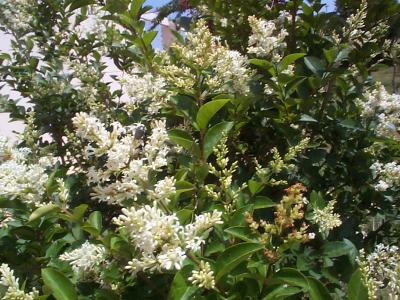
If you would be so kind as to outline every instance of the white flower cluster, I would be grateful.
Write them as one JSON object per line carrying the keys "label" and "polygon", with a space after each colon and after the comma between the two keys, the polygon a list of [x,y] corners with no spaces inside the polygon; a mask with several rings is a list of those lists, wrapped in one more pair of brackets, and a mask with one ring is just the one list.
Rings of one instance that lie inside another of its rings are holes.
{"label": "white flower cluster", "polygon": [[58,259],[69,262],[74,272],[79,276],[85,276],[86,279],[90,275],[97,276],[100,272],[100,266],[106,262],[106,249],[103,247],[105,246],[93,244],[87,241],[78,248],[66,253],[62,254]]}
{"label": "white flower cluster", "polygon": [[282,28],[278,28],[278,21],[270,21],[259,19],[254,16],[250,16],[248,20],[252,29],[252,34],[249,39],[248,53],[254,54],[260,57],[271,57],[274,62],[281,60],[280,50],[286,48],[286,44],[285,39],[288,35],[287,29]]}
{"label": "white flower cluster", "polygon": [[10,269],[10,267],[6,264],[2,264],[0,267],[0,285],[1,285],[7,288],[4,295],[2,297],[3,300],[33,300],[40,295],[39,293],[34,287],[31,292],[27,293],[20,289],[19,279],[14,276],[14,271]]}
{"label": "white flower cluster", "polygon": [[367,11],[368,5],[367,0],[362,0],[360,7],[354,14],[350,15],[346,21],[344,32],[344,36],[346,40],[353,44],[360,46],[366,43],[376,43],[378,38],[382,36],[382,34],[386,33],[389,27],[385,22],[381,22],[376,26],[374,28],[372,32],[365,29],[365,22],[367,15]]}
{"label": "white flower cluster", "polygon": [[[169,56],[163,55],[164,66],[159,70],[166,80],[176,86],[183,89],[190,90],[201,81],[207,86],[211,92],[248,94],[249,90],[249,82],[251,74],[246,57],[242,56],[239,52],[231,50],[221,44],[218,38],[212,36],[204,20],[197,21],[196,27],[193,32],[189,32],[186,37],[187,41],[185,45],[177,44],[172,45],[179,58],[177,61],[172,61]],[[199,70],[203,70],[202,74],[198,74]]]}
{"label": "white flower cluster", "polygon": [[16,148],[4,137],[0,137],[0,195],[12,198],[18,198],[27,203],[39,204],[45,191],[45,184],[49,176],[45,173],[47,165],[40,164],[28,164],[28,158],[31,150],[27,148]]}
{"label": "white flower cluster", "polygon": [[137,70],[130,74],[125,74],[119,79],[122,86],[122,90],[124,94],[121,99],[120,102],[125,104],[123,108],[130,112],[140,107],[146,107],[149,114],[151,115],[157,113],[164,103],[168,101],[170,94],[166,89],[166,81],[160,76],[156,76],[149,73],[142,74]]}
{"label": "white flower cluster", "polygon": [[397,299],[400,294],[400,255],[399,248],[395,246],[387,246],[383,244],[378,244],[375,248],[374,252],[368,255],[366,255],[364,250],[362,249],[357,260],[362,274],[363,281],[368,290],[368,299]]}
{"label": "white flower cluster", "polygon": [[136,200],[137,196],[144,192],[148,192],[153,200],[162,200],[167,204],[168,198],[160,199],[160,197],[169,195],[175,192],[173,177],[163,179],[155,185],[156,192],[152,192],[149,185],[149,172],[157,172],[167,165],[167,156],[170,150],[167,144],[168,138],[165,121],[154,121],[152,132],[145,141],[145,129],[143,125],[139,124],[124,127],[118,122],[113,122],[111,131],[107,130],[105,125],[98,119],[85,113],[78,113],[73,119],[73,123],[76,128],[76,135],[90,144],[85,147],[85,159],[98,158],[105,162],[103,167],[96,168],[92,165],[87,171],[88,183],[96,184],[92,194],[93,198],[113,204],[120,204],[127,199]]}
{"label": "white flower cluster", "polygon": [[377,134],[381,136],[400,140],[400,95],[396,94],[389,94],[383,85],[379,85],[378,88],[364,94],[365,101],[361,100],[357,100],[362,110],[362,117],[368,120],[374,120],[377,124],[375,130]]}
{"label": "white flower cluster", "polygon": [[215,282],[214,273],[211,269],[210,263],[202,261],[200,263],[200,270],[194,270],[192,271],[192,275],[187,279],[190,281],[195,285],[199,286],[201,288],[210,289],[214,289],[215,287]]}
{"label": "white flower cluster", "polygon": [[0,1],[0,27],[2,25],[6,26],[8,30],[15,34],[25,33],[29,28],[29,23],[32,19],[32,16],[30,12],[31,6],[35,5],[35,1],[31,0],[7,0],[5,1]]}
{"label": "white flower cluster", "polygon": [[81,22],[75,26],[74,26],[73,30],[76,32],[80,39],[85,38],[91,34],[95,36],[99,40],[104,40],[105,38],[107,27],[107,21],[101,18],[106,15],[105,11],[95,5],[91,5],[89,10],[88,17],[85,21]]}
{"label": "white flower cluster", "polygon": [[333,229],[340,226],[342,222],[340,218],[340,214],[334,213],[334,207],[336,203],[335,199],[328,202],[327,206],[321,209],[319,208],[314,208],[313,215],[311,221],[315,224],[319,226],[319,230],[322,234],[326,235]]}
{"label": "white flower cluster", "polygon": [[134,274],[141,271],[147,271],[152,272],[166,270],[180,269],[186,256],[186,251],[198,251],[205,240],[204,240],[214,225],[222,223],[221,218],[222,213],[217,211],[209,212],[196,216],[194,222],[183,226],[179,222],[178,217],[174,214],[167,214],[155,206],[147,205],[139,209],[132,207],[128,209],[123,208],[122,213],[118,218],[114,218],[114,223],[129,233],[130,238],[136,247],[140,252],[139,257],[131,260],[126,268]]}
{"label": "white flower cluster", "polygon": [[377,184],[374,186],[377,191],[381,191],[383,192],[391,188],[395,188],[400,187],[400,165],[396,162],[392,162],[384,164],[379,162],[375,162],[370,168],[372,170],[373,176],[379,180]]}

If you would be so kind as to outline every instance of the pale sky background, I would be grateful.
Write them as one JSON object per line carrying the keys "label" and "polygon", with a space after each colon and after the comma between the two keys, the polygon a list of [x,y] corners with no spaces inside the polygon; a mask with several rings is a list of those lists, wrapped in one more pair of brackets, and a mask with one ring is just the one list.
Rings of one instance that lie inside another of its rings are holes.
{"label": "pale sky background", "polygon": [[[8,136],[12,139],[15,139],[15,132],[22,132],[23,128],[22,122],[15,122],[9,123],[10,119],[8,113],[0,113],[0,135]],[[7,36],[0,32],[0,52],[8,51],[10,48],[10,42]],[[168,3],[168,0],[147,0],[147,4],[154,7],[158,7],[167,3]],[[323,0],[322,2],[327,4],[326,11],[330,11],[334,9],[334,4],[335,0]],[[155,47],[161,47],[161,34],[159,34],[155,42]],[[15,99],[15,94],[11,96]],[[2,90],[6,93],[7,93],[7,90]]]}

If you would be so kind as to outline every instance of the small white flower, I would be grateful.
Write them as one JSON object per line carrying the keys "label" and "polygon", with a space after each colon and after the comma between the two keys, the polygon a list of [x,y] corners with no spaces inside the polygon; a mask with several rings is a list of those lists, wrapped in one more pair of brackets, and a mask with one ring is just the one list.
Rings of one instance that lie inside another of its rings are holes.
{"label": "small white flower", "polygon": [[226,18],[221,18],[220,21],[222,27],[226,28],[228,25],[228,19]]}
{"label": "small white flower", "polygon": [[101,245],[96,245],[87,241],[76,249],[65,253],[60,256],[59,259],[69,262],[73,270],[79,275],[88,275],[84,273],[92,273],[96,274],[99,273],[99,266],[106,261],[106,249]]}

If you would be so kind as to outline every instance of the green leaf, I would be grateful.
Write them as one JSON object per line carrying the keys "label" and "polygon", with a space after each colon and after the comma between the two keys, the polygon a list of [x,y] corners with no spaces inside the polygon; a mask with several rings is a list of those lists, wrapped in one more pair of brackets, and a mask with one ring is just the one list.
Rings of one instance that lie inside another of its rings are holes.
{"label": "green leaf", "polygon": [[195,286],[187,283],[187,278],[191,276],[191,271],[192,273],[193,267],[189,265],[184,267],[178,272],[177,272],[172,282],[168,297],[168,300],[188,300],[192,299],[198,288]]}
{"label": "green leaf", "polygon": [[326,205],[326,203],[320,193],[316,192],[317,191],[312,191],[310,195],[310,202],[311,206],[315,209],[316,208],[321,209],[325,207]]}
{"label": "green leaf", "polygon": [[217,145],[225,134],[231,130],[234,124],[233,122],[222,122],[217,124],[210,128],[205,136],[204,141],[204,159],[207,159],[212,152],[213,152],[213,148]]}
{"label": "green leaf", "polygon": [[250,191],[252,195],[254,195],[261,191],[264,185],[260,182],[253,180],[249,180],[248,182],[248,186]]}
{"label": "green leaf", "polygon": [[240,226],[233,226],[235,227],[231,227],[224,230],[226,232],[232,236],[240,239],[247,242],[251,242],[255,243],[257,242],[257,238],[255,236],[249,228],[250,227]]}
{"label": "green leaf", "polygon": [[282,71],[286,69],[289,65],[293,63],[297,60],[305,56],[307,54],[303,53],[294,53],[289,55],[288,55],[282,59],[278,66],[279,71]]}
{"label": "green leaf", "polygon": [[250,63],[252,64],[268,70],[269,69],[274,68],[274,65],[270,62],[266,60],[260,59],[250,59]]}
{"label": "green leaf", "polygon": [[178,111],[185,117],[193,124],[195,124],[196,116],[197,116],[198,108],[193,98],[192,98],[188,96],[179,94],[171,97],[171,102],[174,103]]}
{"label": "green leaf", "polygon": [[58,300],[73,300],[78,299],[74,286],[68,278],[60,272],[54,269],[48,268],[42,270],[42,278],[46,286],[52,291],[52,295]]}
{"label": "green leaf", "polygon": [[332,298],[329,292],[325,286],[318,280],[312,277],[307,277],[309,288],[310,299],[313,300],[320,300],[322,299],[327,300],[331,300]]}
{"label": "green leaf", "polygon": [[320,77],[322,77],[323,74],[325,70],[325,68],[322,62],[319,58],[311,56],[307,56],[309,57],[305,57],[304,61],[307,67],[316,75]]}
{"label": "green leaf", "polygon": [[308,290],[309,286],[307,278],[300,272],[295,269],[291,268],[283,268],[274,275],[273,279],[274,279],[292,286],[296,286],[304,288]]}
{"label": "green leaf", "polygon": [[107,3],[104,7],[103,9],[106,11],[110,12],[112,14],[123,13],[127,10],[129,2],[122,0],[114,0],[110,1],[107,1]]}
{"label": "green leaf", "polygon": [[271,198],[264,196],[256,196],[254,202],[254,209],[259,209],[275,207],[276,205],[276,204]]}
{"label": "green leaf", "polygon": [[350,281],[348,285],[348,300],[361,300],[368,299],[368,291],[364,284],[362,280],[361,272],[358,268],[352,275]]}
{"label": "green leaf", "polygon": [[77,222],[81,222],[86,211],[88,207],[88,205],[87,204],[83,204],[76,207],[75,207],[73,211],[73,215],[75,219]]}
{"label": "green leaf", "polygon": [[101,232],[102,228],[102,215],[99,211],[95,211],[91,213],[88,220],[89,224],[90,224],[100,232]]}
{"label": "green leaf", "polygon": [[225,250],[219,257],[216,262],[216,275],[215,279],[217,282],[224,276],[233,270],[238,265],[249,257],[254,253],[264,248],[263,246],[257,243],[240,243],[242,244],[237,244],[230,247]]}
{"label": "green leaf", "polygon": [[298,77],[291,80],[286,84],[285,89],[285,96],[288,97],[292,95],[296,90],[300,84],[304,82],[307,78],[308,77]]}
{"label": "green leaf", "polygon": [[189,209],[181,209],[183,210],[179,210],[176,214],[177,218],[178,218],[180,223],[182,224],[186,224],[191,219],[193,214],[193,210]]}
{"label": "green leaf", "polygon": [[31,214],[29,218],[29,222],[32,222],[46,215],[59,210],[59,208],[57,205],[51,204],[47,204],[49,205],[42,206],[38,208]]}
{"label": "green leaf", "polygon": [[300,120],[298,121],[303,122],[318,122],[318,121],[309,115],[305,114],[302,114]]}
{"label": "green leaf", "polygon": [[337,56],[335,60],[335,63],[338,63],[344,60],[346,60],[349,56],[349,55],[352,50],[353,49],[349,47],[349,48],[342,49]]}
{"label": "green leaf", "polygon": [[334,47],[330,49],[323,49],[325,58],[326,58],[329,64],[332,64],[334,61],[338,53],[338,51],[336,47]]}
{"label": "green leaf", "polygon": [[206,129],[209,122],[214,115],[225,105],[231,100],[229,99],[219,99],[208,102],[201,106],[197,114],[196,121],[199,128],[200,129]]}
{"label": "green leaf", "polygon": [[303,290],[297,287],[293,287],[282,285],[277,286],[279,287],[274,288],[270,291],[267,292],[267,296],[263,298],[263,300],[267,300],[284,299],[289,296],[291,296],[299,293]]}
{"label": "green leaf", "polygon": [[69,8],[69,10],[70,12],[79,8],[81,8],[85,6],[95,4],[96,1],[94,0],[76,0],[72,2]]}
{"label": "green leaf", "polygon": [[135,0],[130,2],[132,3],[131,6],[131,10],[130,12],[132,16],[134,16],[138,15],[140,11],[143,4],[144,4],[145,0]]}
{"label": "green leaf", "polygon": [[180,129],[171,129],[173,130],[169,130],[168,133],[170,141],[181,146],[187,150],[191,150],[193,146],[194,142],[194,141],[191,135],[187,132]]}
{"label": "green leaf", "polygon": [[151,46],[151,44],[157,35],[159,33],[156,31],[150,31],[146,32],[143,36],[143,41],[146,46],[146,47],[150,48]]}
{"label": "green leaf", "polygon": [[329,242],[326,242],[322,247],[323,255],[328,257],[330,258],[337,257],[349,254],[353,249],[353,247],[347,243],[343,241],[333,241]]}
{"label": "green leaf", "polygon": [[22,209],[25,207],[23,203],[17,199],[15,199],[11,200],[5,197],[0,196],[0,208],[17,208]]}

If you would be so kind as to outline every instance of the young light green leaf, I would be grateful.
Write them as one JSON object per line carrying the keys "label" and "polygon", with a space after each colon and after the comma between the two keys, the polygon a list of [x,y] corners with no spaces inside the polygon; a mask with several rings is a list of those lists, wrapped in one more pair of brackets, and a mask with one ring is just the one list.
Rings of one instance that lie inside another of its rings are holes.
{"label": "young light green leaf", "polygon": [[29,222],[32,222],[42,217],[51,213],[59,210],[59,208],[57,205],[53,204],[47,204],[49,205],[42,206],[38,208],[31,214],[29,218]]}
{"label": "young light green leaf", "polygon": [[224,276],[233,270],[238,265],[249,257],[254,253],[263,249],[263,246],[257,243],[249,243],[245,243],[237,244],[232,246],[228,248],[221,254],[217,260],[216,265],[216,275],[215,279],[217,282]]}
{"label": "young light green leaf", "polygon": [[54,269],[50,268],[45,268],[47,269],[42,269],[42,277],[45,284],[52,292],[52,295],[58,300],[73,300],[78,299],[76,291],[73,285],[69,279],[64,275],[60,272]]}
{"label": "young light green leaf", "polygon": [[89,216],[89,221],[88,219],[89,224],[90,224],[100,232],[101,232],[102,228],[102,216],[100,212],[98,211],[93,211]]}
{"label": "young light green leaf", "polygon": [[216,99],[218,100],[213,100],[209,102],[208,102],[201,106],[197,114],[196,121],[198,126],[200,130],[206,129],[209,122],[214,115],[225,105],[231,100],[229,99]]}

